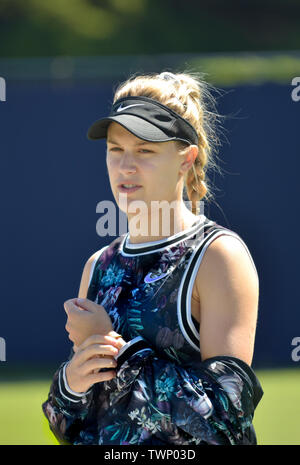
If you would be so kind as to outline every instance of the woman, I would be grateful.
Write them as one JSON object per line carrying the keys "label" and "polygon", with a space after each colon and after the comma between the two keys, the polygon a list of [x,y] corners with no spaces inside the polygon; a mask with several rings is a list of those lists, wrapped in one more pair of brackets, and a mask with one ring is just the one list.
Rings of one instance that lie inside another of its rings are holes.
{"label": "woman", "polygon": [[[83,272],[78,298],[68,300],[64,305],[68,317],[66,328],[74,345],[69,360],[61,365],[54,376],[48,399],[43,405],[43,410],[57,439],[64,444],[257,444],[252,422],[254,411],[263,394],[262,388],[251,367],[254,347],[259,291],[258,275],[248,248],[239,235],[198,213],[198,201],[211,195],[205,175],[208,166],[213,165],[214,115],[207,107],[208,100],[213,101],[205,83],[191,74],[163,72],[159,75],[133,76],[117,88],[110,116],[94,122],[87,135],[91,139],[107,138],[107,167],[112,191],[118,206],[128,215],[129,231],[98,251],[88,260]],[[185,190],[192,205],[191,211],[186,206],[182,197]],[[163,210],[157,209],[157,202],[165,201]],[[167,219],[168,233],[163,229]]]}

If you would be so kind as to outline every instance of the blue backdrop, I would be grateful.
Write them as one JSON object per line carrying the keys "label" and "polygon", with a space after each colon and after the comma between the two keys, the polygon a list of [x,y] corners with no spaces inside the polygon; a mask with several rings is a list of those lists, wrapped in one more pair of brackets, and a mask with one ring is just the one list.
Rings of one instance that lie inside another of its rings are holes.
{"label": "blue backdrop", "polygon": [[[0,326],[0,336],[5,338],[7,363],[22,362],[61,363],[68,355],[71,345],[64,327],[66,320],[63,301],[77,296],[84,263],[92,253],[112,241],[114,237],[99,237],[96,232],[96,223],[100,215],[96,213],[96,204],[102,200],[113,200],[105,165],[105,143],[87,141],[86,132],[91,122],[107,113],[110,107],[113,82],[17,81],[7,83],[7,101],[0,103],[1,153],[1,237],[1,270],[2,296]],[[259,313],[253,367],[259,367],[296,365],[291,356],[293,338],[300,335],[300,313],[298,303],[299,249],[297,245],[299,182],[299,124],[300,104],[291,100],[291,86],[267,84],[259,86],[244,86],[226,90],[218,105],[219,113],[234,116],[224,121],[228,143],[224,142],[219,154],[224,177],[215,174],[213,180],[216,187],[216,204],[206,204],[204,212],[208,217],[236,231],[246,242],[255,262],[260,278]]]}

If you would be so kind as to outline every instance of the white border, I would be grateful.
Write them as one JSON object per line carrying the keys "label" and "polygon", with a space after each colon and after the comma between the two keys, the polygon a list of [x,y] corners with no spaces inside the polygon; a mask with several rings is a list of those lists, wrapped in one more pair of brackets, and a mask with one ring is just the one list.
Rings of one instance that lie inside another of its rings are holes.
{"label": "white border", "polygon": [[[145,255],[157,252],[165,249],[169,247],[173,247],[181,241],[187,240],[195,234],[199,228],[205,226],[205,217],[203,221],[199,220],[193,227],[166,238],[159,241],[150,242],[133,244],[128,245],[127,241],[129,232],[127,233],[121,246],[121,255],[128,257],[134,257],[140,255]],[[162,247],[153,249],[145,252],[138,252],[138,250],[143,248],[152,247],[156,245],[159,246],[161,243]],[[125,247],[132,250],[136,250],[137,252],[136,254],[129,254],[123,251],[123,247],[125,241]],[[171,243],[174,238],[179,238],[176,242]]]}

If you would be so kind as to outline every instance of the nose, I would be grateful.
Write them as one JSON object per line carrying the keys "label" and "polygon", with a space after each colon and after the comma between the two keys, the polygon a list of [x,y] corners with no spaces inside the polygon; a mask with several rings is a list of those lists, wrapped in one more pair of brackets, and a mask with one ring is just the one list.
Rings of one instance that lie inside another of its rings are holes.
{"label": "nose", "polygon": [[137,172],[136,171],[136,164],[134,158],[130,153],[129,151],[124,151],[123,155],[121,158],[119,166],[119,171],[122,173],[127,173],[125,174]]}

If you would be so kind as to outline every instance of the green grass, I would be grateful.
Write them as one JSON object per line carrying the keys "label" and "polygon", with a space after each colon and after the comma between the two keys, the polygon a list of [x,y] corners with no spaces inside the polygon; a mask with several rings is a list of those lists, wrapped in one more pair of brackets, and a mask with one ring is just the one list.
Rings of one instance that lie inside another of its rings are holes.
{"label": "green grass", "polygon": [[42,412],[41,405],[46,399],[49,389],[50,381],[31,381],[9,382],[4,382],[0,384],[0,410],[1,414],[0,433],[0,445],[51,445],[58,444],[55,438],[48,427],[48,423]]}
{"label": "green grass", "polygon": [[300,445],[300,427],[299,423],[300,413],[300,369],[270,370],[264,371],[254,370],[261,384],[264,391],[264,395],[261,400],[256,409],[253,422],[256,432],[258,443],[262,445]]}
{"label": "green grass", "polygon": [[[56,445],[57,441],[49,430],[48,423],[42,412],[41,404],[46,400],[51,380],[44,373],[39,380],[32,375],[31,379],[7,380],[0,383],[0,445]],[[300,412],[300,370],[286,369],[284,370],[273,370],[255,371],[263,387],[264,395],[255,412],[254,424],[259,445],[284,445],[288,444],[300,445],[300,428],[299,424]]]}

